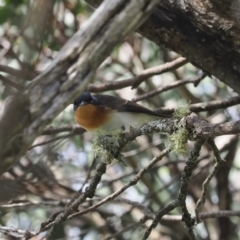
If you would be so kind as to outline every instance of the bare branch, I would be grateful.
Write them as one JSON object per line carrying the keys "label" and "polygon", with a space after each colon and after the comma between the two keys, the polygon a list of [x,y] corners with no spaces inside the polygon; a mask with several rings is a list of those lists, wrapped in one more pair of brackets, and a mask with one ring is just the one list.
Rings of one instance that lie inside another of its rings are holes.
{"label": "bare branch", "polygon": [[223,123],[213,124],[208,123],[206,120],[202,119],[198,116],[196,114],[192,113],[187,119],[187,126],[191,129],[193,130],[194,137],[211,138],[223,135],[236,134],[240,133],[240,121]]}
{"label": "bare branch", "polygon": [[158,222],[160,222],[162,218],[163,218],[165,214],[169,213],[170,211],[174,209],[178,206],[179,206],[179,202],[177,199],[173,201],[166,206],[157,213],[155,217],[153,222],[152,223],[145,233],[142,239],[145,240],[148,238],[151,233],[152,230],[157,226]]}
{"label": "bare branch", "polygon": [[158,89],[152,91],[141,95],[131,100],[136,102],[139,101],[144,100],[148,98],[152,97],[165,91],[167,91],[177,87],[183,85],[190,83],[194,84],[194,85],[198,83],[206,77],[206,74],[203,73],[196,77],[183,80],[176,81],[169,84],[163,87],[159,87]]}
{"label": "bare branch", "polygon": [[211,110],[220,109],[225,109],[232,106],[236,105],[240,103],[240,97],[238,96],[234,96],[236,97],[227,98],[229,99],[219,100],[212,101],[205,103],[199,103],[190,105],[190,110],[193,112],[199,112]]}
{"label": "bare branch", "polygon": [[158,75],[169,71],[174,70],[186,64],[188,61],[186,58],[180,57],[170,62],[168,62],[160,66],[155,67],[145,70],[139,75],[134,78],[134,81],[132,85],[132,89],[136,88],[147,78],[158,74]]}
{"label": "bare branch", "polygon": [[[240,98],[239,96],[235,96],[224,100],[216,100],[202,103],[190,104],[189,106],[189,110],[192,112],[201,112],[211,110],[223,109],[236,105],[240,103]],[[173,113],[176,109],[177,108],[172,108],[163,107],[155,109],[156,112]]]}
{"label": "bare branch", "polygon": [[236,211],[220,210],[222,211],[210,212],[203,212],[199,214],[199,217],[201,220],[211,218],[216,218],[227,217],[236,216],[240,216],[240,211]]}
{"label": "bare branch", "polygon": [[207,142],[212,149],[214,153],[216,161],[214,165],[214,167],[212,171],[207,177],[203,183],[202,186],[202,192],[200,197],[199,200],[198,200],[195,208],[196,220],[199,224],[200,220],[200,216],[199,215],[200,209],[204,204],[205,203],[208,186],[211,180],[215,175],[221,166],[225,161],[221,158],[219,151],[216,146],[214,141],[212,139],[208,139],[208,141]]}
{"label": "bare branch", "polygon": [[79,133],[69,133],[71,134],[66,134],[53,138],[49,140],[45,141],[32,145],[29,149],[30,150],[36,147],[46,145],[55,141],[62,140],[73,136]]}
{"label": "bare branch", "polygon": [[205,141],[204,139],[200,139],[195,142],[193,148],[190,152],[189,157],[186,163],[186,165],[182,174],[181,181],[181,186],[179,192],[178,199],[179,205],[182,211],[182,219],[184,222],[188,230],[188,232],[192,240],[196,239],[195,238],[195,235],[193,231],[193,227],[195,223],[195,219],[191,217],[190,213],[189,213],[186,205],[187,189],[190,178],[194,169],[196,168],[197,164],[197,159],[199,156],[201,148]]}
{"label": "bare branch", "polygon": [[0,226],[0,232],[6,235],[18,238],[24,238],[28,236],[32,236],[36,234],[36,232],[31,232],[24,230],[19,229],[12,227],[10,227]]}
{"label": "bare branch", "polygon": [[180,57],[170,62],[168,62],[159,66],[158,66],[143,70],[140,74],[132,78],[127,79],[115,82],[101,84],[95,85],[91,85],[88,87],[88,91],[93,92],[100,92],[112,90],[116,90],[130,86],[132,86],[132,88],[136,88],[137,87],[144,81],[150,77],[154,76],[155,75],[159,75],[163,73],[167,72],[182,66],[188,62],[186,58]]}
{"label": "bare branch", "polygon": [[86,130],[78,126],[70,126],[56,127],[50,126],[44,129],[46,130],[43,130],[42,135],[49,135],[56,134],[64,132],[70,132],[78,134],[81,134],[86,131]]}
{"label": "bare branch", "polygon": [[7,78],[4,76],[0,74],[0,80],[7,85],[11,86],[12,87],[17,89],[18,90],[22,90],[24,89],[24,85],[23,87],[22,85],[15,82],[14,82],[8,78]]}
{"label": "bare branch", "polygon": [[12,75],[20,78],[29,80],[32,79],[37,76],[37,72],[36,74],[31,73],[27,71],[21,70],[16,69],[9,66],[1,65],[0,63],[0,72],[4,72],[10,74],[8,75]]}

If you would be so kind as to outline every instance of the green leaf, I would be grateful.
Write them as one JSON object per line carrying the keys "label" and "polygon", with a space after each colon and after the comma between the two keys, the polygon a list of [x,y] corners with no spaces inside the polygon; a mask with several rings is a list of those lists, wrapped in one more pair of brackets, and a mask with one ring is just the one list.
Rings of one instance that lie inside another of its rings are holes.
{"label": "green leaf", "polygon": [[2,24],[6,22],[7,22],[8,19],[10,14],[10,7],[6,5],[7,6],[0,7],[0,24]]}
{"label": "green leaf", "polygon": [[23,3],[27,3],[27,0],[17,0],[19,1],[13,0],[4,0],[4,1],[6,4],[19,5]]}

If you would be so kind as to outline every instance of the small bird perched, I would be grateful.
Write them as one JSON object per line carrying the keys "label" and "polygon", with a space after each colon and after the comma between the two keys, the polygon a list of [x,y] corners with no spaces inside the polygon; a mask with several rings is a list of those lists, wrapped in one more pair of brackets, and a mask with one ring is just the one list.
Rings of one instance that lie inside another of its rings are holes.
{"label": "small bird perched", "polygon": [[108,95],[93,95],[89,92],[84,92],[74,101],[73,105],[74,113],[76,122],[82,127],[88,131],[100,134],[102,135],[112,133],[115,131],[128,130],[132,127],[137,128],[150,121],[158,119],[163,117],[166,118],[166,116],[154,112],[134,102],[130,101],[120,98]]}

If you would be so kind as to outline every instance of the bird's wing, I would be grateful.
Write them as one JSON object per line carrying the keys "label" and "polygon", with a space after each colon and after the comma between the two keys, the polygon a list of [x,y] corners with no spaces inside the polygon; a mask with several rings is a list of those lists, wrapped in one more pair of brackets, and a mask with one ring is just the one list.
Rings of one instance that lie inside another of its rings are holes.
{"label": "bird's wing", "polygon": [[108,95],[94,95],[94,96],[99,104],[104,106],[106,105],[110,108],[119,112],[124,112],[141,113],[150,115],[154,116],[163,117],[170,117],[168,116],[154,112],[134,102],[130,101],[120,98],[113,97]]}

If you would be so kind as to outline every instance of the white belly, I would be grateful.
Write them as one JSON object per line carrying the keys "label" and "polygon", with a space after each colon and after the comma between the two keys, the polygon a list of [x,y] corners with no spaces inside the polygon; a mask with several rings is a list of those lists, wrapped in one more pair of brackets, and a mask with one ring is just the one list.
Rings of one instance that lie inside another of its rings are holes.
{"label": "white belly", "polygon": [[120,132],[121,130],[128,131],[130,130],[130,127],[137,128],[150,121],[152,121],[158,119],[159,117],[149,115],[140,113],[129,113],[119,112],[115,112],[111,118],[111,120],[100,128],[100,129],[93,131],[92,132],[98,133],[102,135],[106,134],[110,134],[115,132]]}

